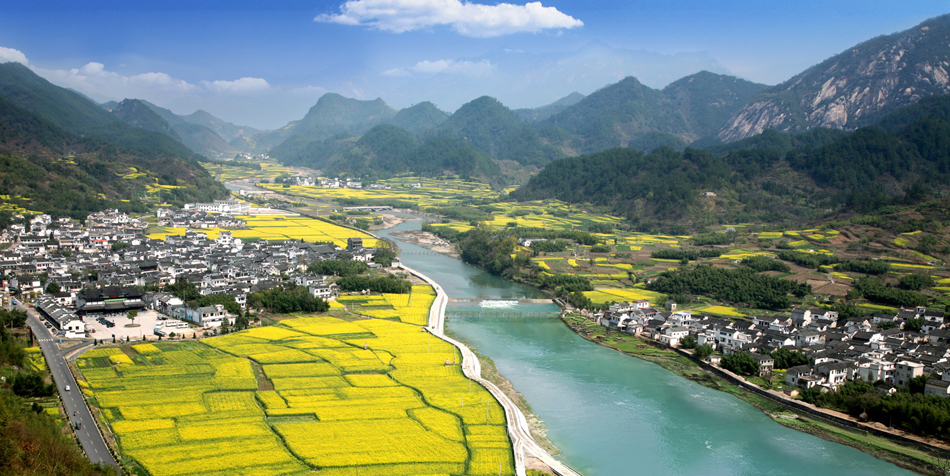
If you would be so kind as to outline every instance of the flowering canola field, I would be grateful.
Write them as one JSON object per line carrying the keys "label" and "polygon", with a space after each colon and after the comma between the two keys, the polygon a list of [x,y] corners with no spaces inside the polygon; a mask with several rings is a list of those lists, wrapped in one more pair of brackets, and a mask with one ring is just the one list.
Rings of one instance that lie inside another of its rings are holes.
{"label": "flowering canola field", "polygon": [[[312,218],[295,215],[256,215],[252,216],[235,216],[247,224],[247,229],[237,230],[230,230],[234,237],[243,239],[292,240],[303,240],[307,242],[332,242],[341,247],[345,247],[347,243],[347,238],[354,237],[362,238],[364,246],[375,247],[377,239],[365,233]],[[165,227],[149,233],[148,237],[154,239],[163,239],[169,235],[185,235],[186,228]],[[199,229],[199,231],[207,234],[208,239],[215,239],[223,229],[217,228]]]}
{"label": "flowering canola field", "polygon": [[423,326],[427,325],[430,309],[436,295],[431,286],[426,284],[413,286],[410,294],[383,294],[379,296],[341,296],[337,298],[337,302],[345,306],[352,311],[366,316],[384,319],[398,318],[401,322]]}
{"label": "flowering canola field", "polygon": [[[125,455],[136,460],[153,475],[310,475],[317,469],[321,475],[415,475],[424,474],[479,475],[514,474],[512,451],[502,407],[483,387],[468,380],[460,371],[460,354],[453,346],[425,332],[423,327],[395,321],[372,319],[351,322],[329,317],[310,317],[283,321],[279,326],[258,328],[194,342],[158,343],[131,346],[124,352],[117,348],[97,348],[84,353],[77,361],[92,403],[101,408]],[[385,296],[396,305],[414,307],[413,301],[430,298],[425,289],[414,290],[413,295]]]}

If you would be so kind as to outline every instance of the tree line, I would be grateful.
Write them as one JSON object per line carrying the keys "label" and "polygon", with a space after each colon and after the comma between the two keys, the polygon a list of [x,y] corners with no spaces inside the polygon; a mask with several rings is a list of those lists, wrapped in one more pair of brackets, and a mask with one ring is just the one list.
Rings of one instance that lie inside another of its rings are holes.
{"label": "tree line", "polygon": [[775,310],[785,310],[791,306],[790,293],[798,297],[803,297],[812,291],[809,285],[759,274],[749,268],[741,268],[732,270],[703,265],[693,268],[668,271],[661,274],[652,282],[647,285],[648,289],[671,295],[705,295],[720,300],[746,304],[751,307]]}

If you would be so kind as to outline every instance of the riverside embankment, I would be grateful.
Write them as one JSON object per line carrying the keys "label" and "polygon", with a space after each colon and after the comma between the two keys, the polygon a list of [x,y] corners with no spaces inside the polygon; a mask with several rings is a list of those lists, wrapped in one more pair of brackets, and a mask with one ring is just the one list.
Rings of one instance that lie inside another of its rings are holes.
{"label": "riverside embankment", "polygon": [[581,475],[548,453],[532,438],[526,417],[504,392],[493,383],[483,379],[479,360],[471,350],[464,344],[444,335],[445,311],[449,300],[448,296],[440,285],[427,276],[402,264],[401,268],[430,284],[438,294],[430,309],[428,330],[434,335],[456,346],[462,354],[462,370],[467,377],[483,385],[500,403],[504,409],[514,452],[515,469],[518,475],[524,476],[526,472],[525,457],[529,454],[540,460],[559,476],[579,476]]}
{"label": "riverside embankment", "polygon": [[[584,475],[626,475],[630,474],[691,475],[906,475],[914,474],[851,448],[781,426],[756,408],[729,395],[682,378],[654,364],[629,357],[581,338],[556,318],[452,319],[442,324],[459,341],[492,359],[498,371],[525,397],[533,412],[543,420],[548,439],[562,451],[557,457]],[[539,291],[494,277],[451,258],[432,253],[409,243],[401,242],[404,263],[435,281],[448,296],[455,298],[512,299],[545,297]],[[540,304],[516,304],[511,310],[535,311],[548,310]],[[401,223],[396,229],[419,229],[419,220]],[[448,311],[477,303],[445,303]],[[390,239],[387,229],[375,234]]]}

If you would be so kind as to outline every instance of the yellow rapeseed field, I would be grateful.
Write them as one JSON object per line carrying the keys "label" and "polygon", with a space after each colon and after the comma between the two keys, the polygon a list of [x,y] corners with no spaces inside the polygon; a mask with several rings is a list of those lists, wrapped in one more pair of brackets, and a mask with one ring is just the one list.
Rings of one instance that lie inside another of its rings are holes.
{"label": "yellow rapeseed field", "polygon": [[[453,346],[425,332],[422,327],[392,320],[371,319],[351,322],[329,317],[289,319],[277,326],[259,328],[192,342],[141,344],[129,347],[137,353],[138,365],[118,347],[92,349],[77,359],[93,404],[101,407],[124,455],[138,461],[151,475],[310,475],[315,471],[327,475],[513,474],[513,457],[503,409],[485,388],[468,380],[460,370],[460,354]],[[384,295],[381,301],[399,309],[428,308],[435,295],[428,286],[418,286],[411,295]]]}

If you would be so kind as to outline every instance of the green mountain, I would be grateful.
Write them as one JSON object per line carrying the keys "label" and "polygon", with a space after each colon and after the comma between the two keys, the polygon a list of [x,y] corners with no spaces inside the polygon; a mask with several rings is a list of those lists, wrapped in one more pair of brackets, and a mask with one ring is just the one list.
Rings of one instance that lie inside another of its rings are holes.
{"label": "green mountain", "polygon": [[260,130],[247,126],[239,126],[218,118],[207,112],[202,110],[198,110],[190,115],[180,116],[185,122],[205,127],[216,133],[220,137],[226,141],[231,141],[237,138],[252,136],[261,132]]}
{"label": "green mountain", "polygon": [[236,150],[220,136],[207,127],[186,121],[184,117],[176,114],[168,109],[157,106],[147,101],[140,101],[167,122],[175,136],[181,142],[192,150],[203,155],[212,157],[233,156]]}
{"label": "green mountain", "polygon": [[[734,78],[704,71],[681,79],[658,91],[646,86],[633,77],[628,77],[617,83],[604,87],[544,121],[546,125],[564,129],[573,136],[566,145],[575,151],[589,153],[620,146],[644,148],[658,144],[674,145],[692,142],[715,133],[726,119],[745,104],[758,91],[765,86]],[[670,135],[678,137],[679,141],[673,140]]]}
{"label": "green mountain", "polygon": [[738,110],[745,105],[758,93],[767,86],[730,76],[716,74],[704,71],[680,79],[666,86],[662,91],[664,95],[684,118],[691,137],[710,137],[716,134],[725,122]]}
{"label": "green mountain", "polygon": [[426,101],[401,110],[391,119],[384,122],[396,126],[418,135],[425,131],[436,127],[444,123],[450,114],[440,110],[430,102]]}
{"label": "green mountain", "polygon": [[[168,136],[127,124],[80,94],[53,85],[18,63],[0,64],[0,112],[3,116],[3,138],[0,142],[4,163],[0,194],[9,195],[10,200],[28,209],[80,218],[88,212],[110,206],[124,209],[145,207],[139,200],[119,201],[140,196],[151,186],[167,185],[162,198],[176,202],[207,200],[226,196],[228,192],[201,167],[192,151]],[[129,110],[141,110],[133,103],[128,103]]]}
{"label": "green mountain", "polygon": [[[147,205],[138,199],[150,186],[165,185],[162,198],[170,202],[205,201],[226,196],[228,192],[189,155],[185,158],[166,155],[143,144],[133,148],[90,136],[82,137],[67,131],[52,122],[0,96],[0,195],[8,196],[8,201],[30,210],[82,219],[90,212],[112,207],[128,211],[145,212]],[[151,150],[148,154],[141,154],[142,149]],[[59,111],[47,110],[54,114]]]}
{"label": "green mountain", "polygon": [[534,126],[522,123],[514,113],[495,99],[487,96],[483,96],[464,105],[447,119],[442,125],[426,133],[428,137],[452,138],[466,143],[499,161],[513,161],[522,165],[542,166],[564,155],[557,147],[548,143]]}
{"label": "green mountain", "polygon": [[[250,140],[257,149],[270,150],[269,154],[280,160],[295,160],[300,158],[300,154],[306,147],[309,142],[323,140],[338,135],[359,136],[376,125],[392,119],[397,111],[380,99],[365,101],[347,98],[335,93],[328,93],[321,97],[301,120],[293,122],[278,130],[266,132],[253,136]],[[294,141],[286,145],[282,143],[292,137],[296,137]]]}
{"label": "green mountain", "polygon": [[169,136],[179,142],[182,142],[181,137],[173,130],[168,121],[159,115],[143,101],[136,99],[124,99],[110,111],[125,122],[133,126],[159,133]]}
{"label": "green mountain", "polygon": [[577,92],[574,92],[550,104],[536,108],[529,108],[517,109],[513,111],[518,118],[525,122],[537,122],[545,119],[575,104],[586,96]]}
{"label": "green mountain", "polygon": [[384,124],[375,127],[362,136],[351,148],[345,151],[340,159],[328,167],[327,172],[334,175],[342,174],[370,179],[384,178],[399,174],[410,173],[425,176],[434,176],[446,174],[458,175],[467,178],[476,178],[497,184],[501,183],[501,168],[487,155],[461,140],[445,137],[435,137],[421,142],[415,135],[404,129],[391,125]]}
{"label": "green mountain", "polygon": [[764,90],[728,120],[716,137],[725,143],[749,137],[770,128],[785,132],[798,132],[818,127],[841,129],[852,129],[870,124],[895,109],[916,102],[925,96],[950,93],[950,15],[944,15],[926,21],[906,31],[878,37],[861,43],[810,68],[781,84]]}
{"label": "green mountain", "polygon": [[160,133],[131,126],[78,93],[53,85],[19,63],[0,63],[0,95],[9,101],[38,115],[69,132],[104,139],[132,150],[141,155],[160,155],[189,158],[195,154],[185,146],[171,138]]}
{"label": "green mountain", "polygon": [[911,203],[928,195],[928,190],[946,192],[950,181],[950,96],[935,97],[885,116],[879,123],[889,128],[869,127],[850,132],[819,130],[796,136],[783,135],[774,131],[764,133],[744,142],[751,148],[707,151],[690,149],[681,152],[665,147],[646,153],[628,148],[617,148],[589,155],[556,160],[510,195],[516,200],[559,199],[569,202],[611,207],[613,211],[641,224],[672,223],[689,224],[697,227],[738,221],[805,222],[836,210],[873,211],[885,205]]}

